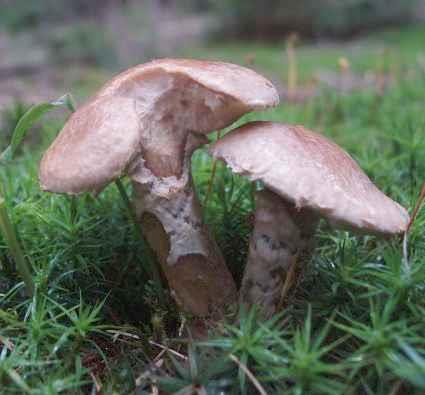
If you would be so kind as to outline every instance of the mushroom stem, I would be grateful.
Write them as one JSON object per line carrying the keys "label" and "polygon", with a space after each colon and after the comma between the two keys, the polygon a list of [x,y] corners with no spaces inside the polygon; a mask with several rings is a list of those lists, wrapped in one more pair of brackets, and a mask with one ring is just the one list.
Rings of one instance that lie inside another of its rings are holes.
{"label": "mushroom stem", "polygon": [[318,222],[318,216],[306,209],[299,210],[293,205],[269,190],[263,190],[255,194],[256,205],[254,229],[250,241],[248,258],[242,282],[240,295],[241,303],[250,306],[254,304],[260,306],[262,315],[266,318],[271,317],[281,307],[289,292],[300,276],[302,267],[310,257],[314,247],[313,242],[315,230]]}
{"label": "mushroom stem", "polygon": [[217,245],[203,221],[201,208],[194,189],[190,169],[190,158],[196,143],[195,138],[192,134],[187,143],[181,176],[160,177],[155,175],[141,163],[136,166],[131,175],[133,183],[135,208],[145,236],[156,254],[169,284],[173,296],[177,303],[186,311],[196,316],[218,318],[224,315],[225,307],[235,303],[237,299],[236,286]]}

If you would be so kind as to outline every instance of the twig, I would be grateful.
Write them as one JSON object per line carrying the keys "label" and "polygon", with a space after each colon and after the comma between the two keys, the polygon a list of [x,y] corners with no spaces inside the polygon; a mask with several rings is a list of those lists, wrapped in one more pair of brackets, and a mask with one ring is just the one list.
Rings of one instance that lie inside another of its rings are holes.
{"label": "twig", "polygon": [[162,349],[163,350],[168,351],[172,354],[184,360],[186,360],[189,358],[184,355],[166,346],[164,346],[154,341],[150,340],[149,339],[149,344],[153,345]]}
{"label": "twig", "polygon": [[[149,340],[148,343],[161,349],[162,350],[160,354],[156,358],[156,359],[160,357],[163,353],[167,351],[176,356],[184,360],[185,360],[189,359],[184,355],[176,351],[175,350],[163,345],[152,340]],[[139,336],[131,333],[121,331],[113,330],[107,330],[107,332],[113,334],[113,342],[117,341],[120,336],[124,336],[135,339],[141,339]]]}
{"label": "twig", "polygon": [[141,338],[137,335],[130,333],[121,331],[113,330],[106,330],[106,332],[113,334],[113,342],[117,342],[115,341],[118,340],[119,336],[124,336],[135,339],[139,339]]}
{"label": "twig", "polygon": [[425,183],[422,187],[421,191],[414,209],[412,213],[411,218],[407,227],[406,233],[410,231],[410,229],[413,224],[422,205],[425,200]]}
{"label": "twig", "polygon": [[244,372],[251,381],[255,387],[261,395],[267,395],[267,393],[265,390],[253,374],[236,356],[230,353],[229,357],[232,361],[236,363]]}

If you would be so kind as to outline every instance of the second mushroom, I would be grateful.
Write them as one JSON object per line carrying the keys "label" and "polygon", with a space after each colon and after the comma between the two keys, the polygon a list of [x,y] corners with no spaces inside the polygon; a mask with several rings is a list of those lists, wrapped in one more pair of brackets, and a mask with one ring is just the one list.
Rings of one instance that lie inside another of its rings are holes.
{"label": "second mushroom", "polygon": [[251,181],[260,180],[265,184],[265,190],[256,193],[256,208],[254,228],[249,247],[248,261],[243,278],[240,296],[241,302],[247,305],[259,305],[264,316],[269,318],[280,308],[292,284],[296,281],[299,271],[312,253],[315,228],[320,218],[326,219],[335,227],[386,236],[396,235],[405,231],[409,221],[407,211],[380,191],[346,152],[325,137],[302,127],[270,122],[252,122],[232,131],[211,146],[210,151],[214,157],[222,160],[236,173],[247,176]]}

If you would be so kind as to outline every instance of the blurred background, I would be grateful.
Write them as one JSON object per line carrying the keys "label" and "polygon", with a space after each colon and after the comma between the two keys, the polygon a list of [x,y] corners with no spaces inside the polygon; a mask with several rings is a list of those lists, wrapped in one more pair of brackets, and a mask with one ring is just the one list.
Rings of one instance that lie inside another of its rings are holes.
{"label": "blurred background", "polygon": [[19,103],[29,104],[56,98],[66,92],[71,92],[80,103],[113,74],[132,65],[145,62],[153,58],[174,56],[226,60],[252,67],[267,75],[279,88],[282,98],[301,103],[318,94],[318,86],[323,85],[345,92],[371,87],[382,89],[389,83],[396,73],[412,64],[424,62],[425,29],[422,24],[425,20],[425,0],[228,0],[224,1],[204,0],[0,0],[0,111]]}

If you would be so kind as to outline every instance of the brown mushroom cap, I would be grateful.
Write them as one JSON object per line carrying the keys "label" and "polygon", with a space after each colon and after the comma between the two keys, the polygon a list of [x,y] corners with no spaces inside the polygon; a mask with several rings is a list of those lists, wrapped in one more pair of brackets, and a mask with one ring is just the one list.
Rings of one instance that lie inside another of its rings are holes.
{"label": "brown mushroom cap", "polygon": [[[205,134],[229,125],[247,112],[264,109],[278,104],[278,94],[270,82],[252,70],[228,63],[175,59],[163,59],[134,67],[116,76],[99,91],[97,95],[73,114],[42,159],[39,176],[42,189],[54,192],[74,194],[87,191],[97,192],[114,179],[125,173],[135,159],[141,157],[151,164],[151,170],[161,177],[178,174],[181,169],[181,162],[172,159],[181,156],[187,134],[193,132]],[[168,164],[160,159],[169,157]]]}
{"label": "brown mushroom cap", "polygon": [[[200,85],[219,94],[227,95],[242,103],[246,107],[257,110],[266,109],[279,103],[279,98],[276,90],[272,83],[265,78],[254,71],[245,67],[229,63],[216,61],[207,61],[188,59],[160,59],[133,67],[116,76],[106,85],[100,90],[99,95],[109,95],[118,92],[126,92],[128,88],[128,84],[138,84],[143,83],[147,76],[159,72],[163,74],[176,75],[184,75]],[[135,89],[142,88],[134,86]],[[140,94],[144,92],[140,89]]]}
{"label": "brown mushroom cap", "polygon": [[270,122],[252,122],[235,129],[215,143],[209,150],[213,156],[224,161],[235,172],[247,176],[252,180],[261,180],[265,186],[299,208],[305,207],[314,210],[336,227],[347,228],[361,232],[388,235],[400,233],[406,230],[409,220],[409,215],[405,209],[385,195],[377,188],[348,154],[333,142],[321,135],[308,130],[301,126],[293,126]]}
{"label": "brown mushroom cap", "polygon": [[114,179],[119,177],[135,155],[140,139],[138,131],[138,119],[133,109],[132,100],[118,97],[102,98],[89,102],[72,115],[61,132],[42,158],[39,174],[42,189],[54,192],[74,194],[85,191],[97,191]]}

